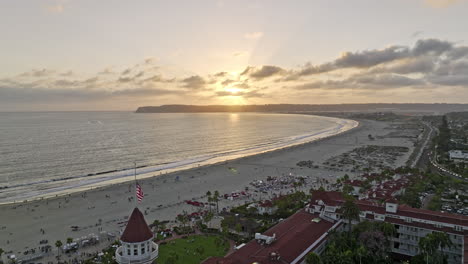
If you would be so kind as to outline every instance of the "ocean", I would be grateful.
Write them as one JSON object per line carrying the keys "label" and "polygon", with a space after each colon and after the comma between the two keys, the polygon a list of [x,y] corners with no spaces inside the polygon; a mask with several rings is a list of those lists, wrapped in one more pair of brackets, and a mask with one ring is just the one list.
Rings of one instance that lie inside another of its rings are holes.
{"label": "ocean", "polygon": [[130,112],[35,112],[31,113],[0,113],[0,203],[19,201],[90,188],[133,179],[134,166],[136,162],[138,177],[149,177],[176,170],[208,164],[303,143],[345,131],[357,125],[354,121],[334,118],[305,115],[249,113],[188,113],[138,114]]}

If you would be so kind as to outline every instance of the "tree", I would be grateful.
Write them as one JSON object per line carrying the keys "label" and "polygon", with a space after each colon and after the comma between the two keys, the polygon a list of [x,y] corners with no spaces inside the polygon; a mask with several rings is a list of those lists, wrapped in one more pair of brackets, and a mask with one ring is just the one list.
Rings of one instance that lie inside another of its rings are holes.
{"label": "tree", "polygon": [[187,212],[185,211],[182,212],[184,213],[177,215],[177,221],[179,221],[183,226],[185,229],[185,226],[187,223],[189,219],[188,218]]}
{"label": "tree", "polygon": [[348,195],[349,195],[353,192],[354,188],[350,185],[349,184],[345,184],[342,189],[343,194]]}
{"label": "tree", "polygon": [[422,255],[425,256],[426,263],[429,263],[429,259],[431,259],[433,263],[442,263],[446,262],[446,256],[443,254],[442,249],[448,247],[449,249],[452,245],[452,242],[449,237],[446,233],[439,232],[429,233],[426,237],[420,239],[418,244],[422,252]]}
{"label": "tree", "polygon": [[3,263],[1,256],[3,255],[4,251],[1,247],[0,250],[0,263]]}
{"label": "tree", "polygon": [[212,195],[210,191],[207,191],[206,196],[207,196],[207,200],[209,204],[209,209],[211,212],[211,205],[212,199],[211,195]]}
{"label": "tree", "polygon": [[213,201],[216,202],[216,212],[219,213],[219,193],[217,190],[214,192]]}
{"label": "tree", "polygon": [[69,238],[71,237],[67,238],[67,240],[66,240],[68,244],[72,243],[73,242],[73,238]]}
{"label": "tree", "polygon": [[212,212],[208,212],[204,215],[203,220],[206,224],[209,224],[210,222],[213,218],[213,214]]}
{"label": "tree", "polygon": [[358,206],[356,205],[353,197],[347,196],[343,205],[341,209],[342,209],[342,213],[344,218],[348,220],[349,228],[349,233],[351,233],[352,227],[351,225],[353,220],[359,221],[359,215],[360,211]]}
{"label": "tree", "polygon": [[322,263],[321,259],[319,255],[313,252],[311,252],[307,254],[305,260],[306,264],[320,264]]}
{"label": "tree", "polygon": [[58,257],[60,254],[60,247],[64,244],[59,240],[58,239],[55,243],[56,248],[57,246],[58,252]]}
{"label": "tree", "polygon": [[362,257],[366,255],[367,252],[365,247],[362,244],[356,251],[357,256],[358,254],[359,260],[359,264],[363,263],[362,262]]}
{"label": "tree", "polygon": [[235,226],[235,229],[238,234],[240,234],[242,230],[242,225],[239,223],[238,222]]}

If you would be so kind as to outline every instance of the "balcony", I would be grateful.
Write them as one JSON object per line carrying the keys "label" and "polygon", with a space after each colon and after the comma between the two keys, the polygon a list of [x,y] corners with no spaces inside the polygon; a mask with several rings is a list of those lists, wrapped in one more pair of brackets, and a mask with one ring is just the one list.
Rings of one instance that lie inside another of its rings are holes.
{"label": "balcony", "polygon": [[123,257],[122,254],[123,247],[122,246],[118,247],[115,254],[117,263],[122,264],[148,264],[153,262],[158,256],[158,246],[155,242],[151,242],[151,254],[141,259],[136,259],[127,257]]}

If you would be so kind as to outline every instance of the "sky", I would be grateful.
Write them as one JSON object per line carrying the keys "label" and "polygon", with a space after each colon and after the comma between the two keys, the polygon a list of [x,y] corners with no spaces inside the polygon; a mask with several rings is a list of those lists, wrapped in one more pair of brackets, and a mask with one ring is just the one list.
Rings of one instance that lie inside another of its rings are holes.
{"label": "sky", "polygon": [[168,1],[144,0],[0,0],[0,111],[45,111],[134,110],[139,106],[171,104],[263,104],[286,103],[309,104],[372,103],[468,103],[468,0],[355,0],[351,1],[325,0],[282,1],[268,0],[174,0]]}

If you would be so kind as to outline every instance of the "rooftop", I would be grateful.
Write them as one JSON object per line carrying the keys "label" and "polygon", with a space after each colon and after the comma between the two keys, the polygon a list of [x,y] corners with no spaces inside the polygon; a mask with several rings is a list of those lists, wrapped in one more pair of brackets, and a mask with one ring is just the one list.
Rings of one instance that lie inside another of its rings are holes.
{"label": "rooftop", "polygon": [[[254,239],[241,248],[224,258],[212,258],[204,262],[204,264],[220,264],[243,263],[252,263],[256,262],[264,264],[275,263],[290,263],[308,249],[310,250],[321,244],[317,243],[313,248],[308,248],[316,241],[326,237],[327,233],[335,224],[322,220],[316,222],[312,221],[318,217],[318,214],[311,214],[301,210],[292,216],[284,220],[268,230],[263,235],[269,236],[276,235],[276,239],[271,245],[260,244]],[[280,262],[271,259],[274,254],[280,257]]]}
{"label": "rooftop", "polygon": [[146,241],[152,238],[153,234],[146,222],[143,215],[140,210],[136,207],[133,211],[129,219],[126,227],[120,239],[121,241],[129,243],[134,243]]}

